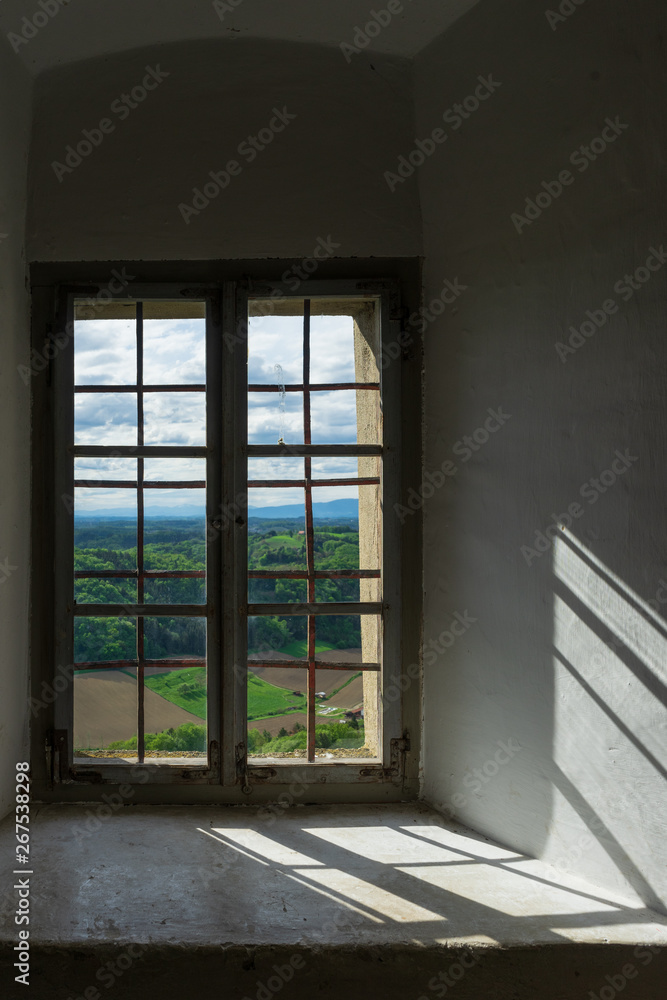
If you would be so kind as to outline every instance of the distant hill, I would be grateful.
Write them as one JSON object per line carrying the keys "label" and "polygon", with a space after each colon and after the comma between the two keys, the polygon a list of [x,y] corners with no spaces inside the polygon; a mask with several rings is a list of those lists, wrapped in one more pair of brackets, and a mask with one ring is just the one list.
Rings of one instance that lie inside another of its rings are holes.
{"label": "distant hill", "polygon": [[[316,518],[325,518],[330,519],[339,517],[358,518],[358,501],[353,498],[345,498],[326,502],[314,502],[312,515]],[[250,518],[272,519],[305,518],[305,509],[303,504],[291,504],[287,505],[262,507],[251,507],[248,512]],[[146,520],[159,520],[163,519],[201,517],[202,511],[200,506],[184,505],[179,507],[168,507],[146,514]],[[81,512],[76,517],[77,522],[105,519],[131,519],[133,515],[125,508],[108,508]]]}

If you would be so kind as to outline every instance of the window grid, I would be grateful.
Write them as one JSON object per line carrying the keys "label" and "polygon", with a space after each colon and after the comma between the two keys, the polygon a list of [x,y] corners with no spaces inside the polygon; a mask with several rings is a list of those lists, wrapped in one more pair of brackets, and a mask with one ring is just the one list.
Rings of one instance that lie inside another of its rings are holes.
{"label": "window grid", "polygon": [[316,659],[316,621],[318,616],[325,614],[349,615],[382,614],[382,602],[316,603],[315,598],[315,583],[317,579],[381,579],[381,570],[342,570],[320,571],[315,569],[313,510],[313,488],[325,486],[346,486],[381,485],[381,477],[355,477],[325,480],[312,478],[312,457],[382,455],[382,445],[313,445],[311,438],[311,393],[319,391],[380,390],[380,383],[310,383],[310,331],[311,299],[303,299],[303,382],[277,385],[265,384],[248,384],[248,392],[303,392],[304,445],[248,445],[247,452],[251,457],[295,456],[304,457],[304,479],[247,480],[247,487],[284,488],[299,486],[304,489],[305,509],[306,571],[267,570],[248,570],[248,579],[301,579],[307,582],[308,603],[278,604],[248,604],[247,616],[276,615],[307,615],[307,661],[283,660],[248,660],[248,667],[277,668],[281,667],[302,668],[308,670],[307,703],[307,762],[315,762],[316,724],[316,669],[351,671],[380,671],[380,663],[330,662]]}
{"label": "window grid", "polygon": [[144,605],[146,580],[169,579],[206,578],[206,571],[147,571],[144,564],[144,489],[181,489],[206,488],[206,481],[144,481],[144,457],[159,457],[207,456],[207,448],[144,446],[144,393],[189,392],[206,393],[206,384],[188,384],[144,385],[143,376],[144,349],[143,344],[143,301],[137,301],[135,318],[136,340],[136,384],[117,386],[90,384],[74,386],[74,393],[132,392],[137,395],[137,446],[116,447],[110,446],[73,446],[73,457],[98,456],[128,456],[137,458],[137,480],[73,480],[74,487],[128,489],[137,490],[137,544],[136,569],[132,571],[74,571],[74,579],[137,579],[137,605],[74,604],[74,617],[112,617],[128,615],[136,619],[136,658],[111,661],[79,661],[74,666],[75,673],[92,668],[101,669],[137,668],[137,757],[140,764],[145,762],[145,666],[174,667],[207,667],[207,659],[202,657],[147,659],[145,655],[144,617],[207,617],[210,604],[207,586],[207,603],[200,605]]}

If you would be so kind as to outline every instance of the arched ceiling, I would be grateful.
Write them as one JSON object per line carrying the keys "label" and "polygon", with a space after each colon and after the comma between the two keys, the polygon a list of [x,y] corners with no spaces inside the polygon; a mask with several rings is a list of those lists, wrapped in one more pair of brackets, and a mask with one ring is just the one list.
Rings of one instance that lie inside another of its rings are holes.
{"label": "arched ceiling", "polygon": [[20,58],[33,75],[56,67],[95,57],[101,57],[146,46],[210,38],[258,38],[337,46],[354,41],[355,29],[373,21],[372,11],[378,12],[380,20],[387,21],[387,9],[401,7],[367,44],[366,50],[410,58],[414,56],[479,0],[373,0],[216,0],[215,6],[212,0],[3,0],[0,4],[0,29],[5,37],[6,50],[2,58]]}

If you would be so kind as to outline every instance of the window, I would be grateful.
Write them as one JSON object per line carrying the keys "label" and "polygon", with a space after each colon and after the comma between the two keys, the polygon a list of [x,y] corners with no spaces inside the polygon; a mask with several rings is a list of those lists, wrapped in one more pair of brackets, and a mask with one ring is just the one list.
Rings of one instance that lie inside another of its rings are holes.
{"label": "window", "polygon": [[400,699],[383,700],[383,688],[399,679],[401,667],[401,540],[393,506],[400,496],[400,364],[383,364],[383,341],[396,340],[396,285],[390,281],[314,281],[295,293],[279,283],[241,280],[196,285],[126,283],[118,293],[100,285],[61,288],[54,337],[64,344],[54,359],[52,380],[55,607],[52,663],[71,665],[57,689],[50,753],[54,781],[218,784],[248,791],[256,783],[285,783],[296,773],[303,782],[336,783],[397,779],[404,739]]}

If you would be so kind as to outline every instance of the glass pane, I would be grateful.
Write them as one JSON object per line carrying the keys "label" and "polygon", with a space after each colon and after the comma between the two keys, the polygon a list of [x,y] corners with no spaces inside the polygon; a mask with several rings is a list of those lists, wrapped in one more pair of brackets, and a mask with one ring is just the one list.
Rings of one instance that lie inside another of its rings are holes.
{"label": "glass pane", "polygon": [[248,534],[248,568],[268,571],[273,569],[294,570],[305,570],[307,565],[303,502],[300,507],[302,513],[300,518],[271,519],[251,518]]}
{"label": "glass pane", "polygon": [[[310,329],[311,333],[311,350],[310,383],[334,383],[362,381],[355,378],[354,325],[353,317],[348,315],[326,316],[311,315]],[[314,312],[315,302],[310,307]]]}
{"label": "glass pane", "polygon": [[[264,668],[251,666],[248,672],[248,741],[249,753],[253,756],[263,752],[262,745],[290,734],[299,737],[291,742],[305,748],[307,690],[307,670],[297,667],[280,667]],[[267,747],[265,753],[275,751],[276,747]]]}
{"label": "glass pane", "polygon": [[136,619],[125,616],[120,618],[108,617],[79,617],[74,619],[74,663],[110,662],[120,660],[129,660],[136,661],[137,654],[136,635]]}
{"label": "glass pane", "polygon": [[196,617],[145,617],[144,622],[144,654],[146,659],[179,659],[188,660],[206,658],[206,619]]}
{"label": "glass pane", "polygon": [[102,489],[76,488],[74,502],[74,570],[136,570],[137,523],[136,492],[129,489]]}
{"label": "glass pane", "polygon": [[[315,569],[320,570],[337,570],[354,569],[377,570],[381,568],[381,521],[380,486],[371,486],[331,488],[332,492],[343,494],[336,499],[313,505],[314,527]],[[380,598],[363,596],[363,587],[361,600],[375,600]]]}
{"label": "glass pane", "polygon": [[249,616],[248,621],[248,660],[300,659],[307,655],[307,616],[292,615],[294,616]]}
{"label": "glass pane", "polygon": [[313,444],[365,443],[376,444],[381,443],[381,413],[379,392],[372,390],[334,390],[326,392],[311,392],[311,434]]}
{"label": "glass pane", "polygon": [[74,731],[73,736],[74,756],[136,758],[137,718],[137,699],[136,668],[74,671]]}
{"label": "glass pane", "polygon": [[181,669],[145,667],[144,720],[146,757],[165,757],[178,756],[207,757],[207,731],[206,727],[207,703],[206,668],[202,666]]}
{"label": "glass pane", "polygon": [[[358,468],[358,459],[354,457],[349,458],[337,457],[327,457],[325,458],[313,458],[311,465],[311,473],[313,481],[324,479],[356,478],[360,475]],[[324,486],[322,490],[317,492],[317,497],[321,499],[326,498]]]}
{"label": "glass pane", "polygon": [[276,306],[269,300],[254,300],[249,303],[248,340],[248,384],[301,384],[303,380],[303,300],[290,300],[290,308],[301,311],[301,315],[291,316],[279,316],[272,314]]}
{"label": "glass pane", "polygon": [[137,446],[137,393],[82,393],[75,395],[74,406],[74,445]]}
{"label": "glass pane", "polygon": [[[204,572],[206,567],[206,544],[205,491],[197,489],[145,489],[144,496],[144,568],[150,571],[173,572]],[[205,578],[172,578],[145,579],[144,594],[146,603],[185,604],[206,602]]]}
{"label": "glass pane", "polygon": [[144,482],[181,481],[197,481],[206,482],[206,460],[194,458],[146,458],[144,462]]}
{"label": "glass pane", "polygon": [[144,395],[144,444],[155,446],[204,446],[206,442],[206,398],[204,392],[180,392],[176,393],[162,392],[149,392]]}
{"label": "glass pane", "polygon": [[[316,646],[317,658],[331,662],[361,662],[362,651],[362,618],[376,616],[342,615],[319,615],[316,620]],[[372,655],[369,662],[377,662],[376,657]]]}
{"label": "glass pane", "polygon": [[160,301],[146,301],[143,307],[144,385],[206,383],[206,363],[205,340],[206,323],[204,302]]}
{"label": "glass pane", "polygon": [[303,392],[249,392],[248,397],[248,442],[252,444],[274,444],[285,443],[298,444],[304,442],[303,427]]}
{"label": "glass pane", "polygon": [[345,756],[336,751],[348,751],[363,748],[365,744],[364,713],[364,672],[317,669],[315,682],[316,694],[316,749],[330,752],[335,756]]}
{"label": "glass pane", "polygon": [[134,303],[122,302],[104,304],[94,298],[89,300],[77,299],[75,303],[74,322],[74,364],[76,385],[119,385],[136,384],[136,307]]}
{"label": "glass pane", "polygon": [[252,579],[248,580],[248,602],[253,603],[303,603],[307,601],[307,584],[306,580],[280,579]]}
{"label": "glass pane", "polygon": [[137,464],[136,459],[128,458],[106,457],[102,458],[82,457],[74,459],[74,480],[84,480],[88,481],[99,480],[120,480],[136,482],[137,472]]}
{"label": "glass pane", "polygon": [[74,599],[79,604],[137,604],[137,579],[109,578],[85,578],[75,580],[74,587]]}

